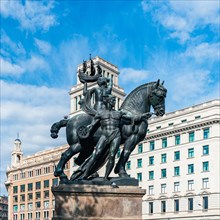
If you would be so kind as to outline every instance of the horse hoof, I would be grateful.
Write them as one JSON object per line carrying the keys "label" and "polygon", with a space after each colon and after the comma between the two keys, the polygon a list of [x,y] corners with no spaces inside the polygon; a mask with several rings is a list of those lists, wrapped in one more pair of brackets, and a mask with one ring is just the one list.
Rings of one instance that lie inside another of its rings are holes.
{"label": "horse hoof", "polygon": [[58,134],[54,132],[52,132],[51,135],[52,138],[55,139],[58,137]]}

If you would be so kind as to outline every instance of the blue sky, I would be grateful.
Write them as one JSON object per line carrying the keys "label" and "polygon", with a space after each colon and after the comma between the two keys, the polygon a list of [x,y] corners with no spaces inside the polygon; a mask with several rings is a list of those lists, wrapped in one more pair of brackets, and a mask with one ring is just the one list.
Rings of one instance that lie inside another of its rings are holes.
{"label": "blue sky", "polygon": [[76,82],[76,67],[84,59],[88,59],[91,52],[92,56],[97,55],[118,66],[120,73],[120,86],[124,88],[127,93],[142,83],[154,81],[158,79],[165,80],[165,85],[168,90],[167,101],[167,112],[173,111],[220,97],[219,90],[219,71],[220,67],[219,44],[220,32],[219,28],[220,12],[220,2],[215,0],[177,1],[103,1],[11,1],[1,0],[0,5],[1,33],[0,68],[1,72],[1,188],[0,194],[6,193],[4,186],[6,166],[10,163],[10,154],[13,147],[13,143],[18,131],[22,142],[22,148],[25,156],[41,150],[60,145],[65,143],[65,136],[63,130],[59,139],[55,140],[50,139],[49,132],[51,124],[69,113],[70,107],[68,91]]}

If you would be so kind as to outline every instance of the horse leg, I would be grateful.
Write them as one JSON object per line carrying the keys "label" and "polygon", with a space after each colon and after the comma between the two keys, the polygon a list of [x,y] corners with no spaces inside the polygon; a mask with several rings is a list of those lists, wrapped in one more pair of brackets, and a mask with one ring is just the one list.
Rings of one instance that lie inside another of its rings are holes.
{"label": "horse leg", "polygon": [[67,177],[63,170],[64,170],[65,166],[65,164],[69,161],[72,156],[80,152],[81,149],[81,145],[78,143],[71,145],[70,146],[66,151],[62,153],[59,163],[58,163],[54,172],[54,176],[58,177],[67,178]]}
{"label": "horse leg", "polygon": [[127,139],[124,145],[124,147],[119,160],[115,168],[114,172],[117,174],[119,174],[120,177],[127,177],[129,176],[126,171],[125,168],[125,166],[128,160],[131,153],[134,149],[138,141],[138,135],[134,135],[134,134]]}

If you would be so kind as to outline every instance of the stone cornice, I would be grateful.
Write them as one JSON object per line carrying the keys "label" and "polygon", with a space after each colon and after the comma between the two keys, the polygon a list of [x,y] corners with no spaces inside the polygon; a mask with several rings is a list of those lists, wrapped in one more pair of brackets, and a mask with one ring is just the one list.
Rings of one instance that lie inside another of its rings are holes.
{"label": "stone cornice", "polygon": [[[166,136],[178,134],[180,133],[189,131],[194,130],[198,128],[202,128],[210,125],[220,123],[220,119],[212,119],[212,120],[200,122],[201,123],[197,123],[184,126],[175,128],[175,127],[165,131],[158,131],[158,132],[153,134],[149,133],[148,133],[146,138],[144,139],[147,140],[151,140],[157,138],[165,137]],[[154,130],[153,132],[155,132]]]}

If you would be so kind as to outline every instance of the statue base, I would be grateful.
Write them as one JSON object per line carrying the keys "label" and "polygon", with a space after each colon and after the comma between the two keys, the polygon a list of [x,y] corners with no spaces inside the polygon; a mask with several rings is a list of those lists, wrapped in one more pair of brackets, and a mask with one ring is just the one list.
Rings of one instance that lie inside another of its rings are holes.
{"label": "statue base", "polygon": [[115,219],[120,220],[142,220],[142,198],[145,194],[145,190],[142,189],[137,186],[119,186],[114,184],[112,185],[102,185],[72,184],[68,184],[66,185],[62,184],[56,187],[52,187],[52,191],[55,197],[55,217],[51,218],[54,220],[111,220]]}

